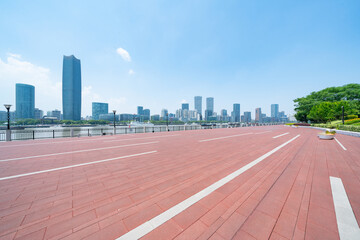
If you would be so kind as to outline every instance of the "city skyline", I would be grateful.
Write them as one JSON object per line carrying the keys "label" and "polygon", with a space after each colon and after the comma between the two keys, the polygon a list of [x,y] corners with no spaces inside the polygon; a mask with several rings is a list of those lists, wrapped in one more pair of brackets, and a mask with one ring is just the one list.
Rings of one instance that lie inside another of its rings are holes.
{"label": "city skyline", "polygon": [[[268,103],[278,103],[286,113],[294,114],[294,99],[331,86],[339,86],[359,81],[359,77],[360,33],[358,10],[360,5],[359,1],[349,1],[345,4],[320,1],[288,4],[284,1],[277,4],[240,1],[231,2],[209,1],[170,3],[158,2],[144,3],[108,1],[103,7],[90,2],[85,10],[81,3],[71,3],[71,9],[61,1],[39,2],[17,1],[0,3],[3,13],[0,17],[0,30],[6,38],[0,38],[0,97],[0,102],[15,105],[15,83],[22,83],[36,86],[36,108],[44,110],[62,109],[62,67],[62,56],[72,54],[82,60],[82,117],[91,116],[91,102],[108,102],[110,108],[122,112],[131,112],[139,105],[146,105],[155,114],[165,108],[174,113],[184,101],[192,104],[193,96],[215,97],[214,109],[218,112],[225,108],[231,113],[232,103],[241,103],[241,111],[251,111],[254,116],[254,108],[260,107],[263,113],[270,115],[271,110]],[[103,18],[94,19],[95,15]],[[25,10],[19,12],[20,7]]]}

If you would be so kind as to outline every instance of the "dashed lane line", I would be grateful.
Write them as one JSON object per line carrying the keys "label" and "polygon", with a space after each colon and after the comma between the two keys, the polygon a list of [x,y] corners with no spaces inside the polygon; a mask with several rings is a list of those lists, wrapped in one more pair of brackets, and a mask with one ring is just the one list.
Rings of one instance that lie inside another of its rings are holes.
{"label": "dashed lane line", "polygon": [[16,175],[4,177],[0,178],[0,181],[5,180],[17,178],[27,176],[44,173],[56,171],[66,169],[78,167],[83,166],[100,163],[112,161],[121,159],[139,156],[155,153],[158,151],[149,151],[151,152],[146,152],[135,154],[124,156],[113,158],[95,161],[86,163],[78,164],[62,167],[45,170],[27,173]]}

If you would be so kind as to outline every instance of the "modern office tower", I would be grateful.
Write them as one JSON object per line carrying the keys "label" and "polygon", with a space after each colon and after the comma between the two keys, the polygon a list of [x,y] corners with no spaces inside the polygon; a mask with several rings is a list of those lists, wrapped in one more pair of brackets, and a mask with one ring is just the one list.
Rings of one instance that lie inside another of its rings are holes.
{"label": "modern office tower", "polygon": [[58,119],[56,120],[61,120],[61,111],[56,109],[54,110],[52,110],[51,113],[51,117],[54,117]]}
{"label": "modern office tower", "polygon": [[205,118],[206,120],[210,120],[208,119],[213,116],[214,108],[214,99],[213,97],[209,97],[207,98],[206,99],[206,103]]}
{"label": "modern office tower", "polygon": [[150,119],[150,109],[144,109],[143,112],[143,117],[145,121],[149,121]]}
{"label": "modern office tower", "polygon": [[256,108],[255,111],[255,121],[258,122],[262,122],[262,117],[261,108]]}
{"label": "modern office tower", "polygon": [[151,121],[160,121],[160,115],[156,114],[157,115],[152,115],[151,117]]}
{"label": "modern office tower", "polygon": [[162,109],[161,114],[161,120],[166,121],[167,120],[168,110],[166,109]]}
{"label": "modern office tower", "polygon": [[34,113],[34,118],[37,119],[42,119],[43,117],[43,111],[37,108],[35,108]]}
{"label": "modern office tower", "polygon": [[80,60],[71,55],[72,56],[63,56],[63,71],[62,86],[63,116],[64,120],[81,120],[81,67]]}
{"label": "modern office tower", "polygon": [[129,114],[123,113],[124,114],[119,114],[119,117],[120,121],[129,121],[133,120],[133,116],[134,116],[133,114]]}
{"label": "modern office tower", "polygon": [[187,103],[183,103],[182,106],[182,110],[189,110],[189,104]]}
{"label": "modern office tower", "polygon": [[223,109],[221,110],[220,121],[227,121],[228,119],[226,118],[228,118],[227,114],[227,110],[225,109]]}
{"label": "modern office tower", "polygon": [[34,118],[35,108],[35,87],[31,85],[17,83],[16,86],[16,118],[19,119],[25,119]]}
{"label": "modern office tower", "polygon": [[109,103],[92,102],[92,119],[95,120],[99,120],[99,115],[101,114],[105,114],[109,113],[108,104]]}
{"label": "modern office tower", "polygon": [[251,122],[251,112],[244,112],[244,122],[249,123]]}
{"label": "modern office tower", "polygon": [[143,114],[143,106],[138,106],[137,109],[137,115],[142,116]]}
{"label": "modern office tower", "polygon": [[279,104],[271,104],[271,115],[272,121],[277,121],[279,117],[278,115],[279,113]]}
{"label": "modern office tower", "polygon": [[233,106],[233,111],[232,115],[233,119],[233,122],[240,122],[240,104],[238,103],[234,103]]}
{"label": "modern office tower", "polygon": [[202,96],[195,96],[194,99],[194,105],[196,106],[194,106],[196,111],[202,116]]}
{"label": "modern office tower", "polygon": [[[112,113],[109,113],[105,114],[100,114],[99,116],[99,120],[105,120],[110,122],[113,123],[114,119],[114,114]],[[119,119],[120,119],[118,114],[116,114],[115,117],[115,121],[119,121]]]}

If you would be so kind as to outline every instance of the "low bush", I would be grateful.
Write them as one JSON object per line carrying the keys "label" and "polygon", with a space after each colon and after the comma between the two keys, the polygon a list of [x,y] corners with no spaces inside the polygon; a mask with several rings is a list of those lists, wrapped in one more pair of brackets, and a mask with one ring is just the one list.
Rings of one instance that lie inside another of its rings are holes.
{"label": "low bush", "polygon": [[338,129],[341,130],[352,131],[356,132],[360,132],[360,125],[338,125]]}
{"label": "low bush", "polygon": [[299,126],[311,126],[311,124],[305,123],[295,123],[292,125]]}
{"label": "low bush", "polygon": [[356,123],[360,123],[360,118],[354,118],[356,119],[352,119],[344,121],[345,125],[351,125]]}
{"label": "low bush", "polygon": [[348,120],[350,119],[354,119],[359,117],[356,115],[349,115],[344,118]]}

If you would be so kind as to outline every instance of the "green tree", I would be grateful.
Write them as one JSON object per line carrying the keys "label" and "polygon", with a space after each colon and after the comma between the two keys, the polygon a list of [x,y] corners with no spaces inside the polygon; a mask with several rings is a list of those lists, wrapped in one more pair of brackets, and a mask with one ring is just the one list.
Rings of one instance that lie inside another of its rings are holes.
{"label": "green tree", "polygon": [[[339,87],[333,87],[327,88],[317,92],[313,92],[305,97],[294,99],[296,115],[295,113],[296,120],[300,121],[305,122],[313,118],[309,118],[310,112],[314,106],[319,104],[323,102],[342,102],[343,105],[346,101],[349,105],[348,114],[352,113],[356,114],[360,114],[360,84],[349,84]],[[314,111],[312,117],[316,117]]]}

